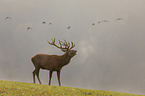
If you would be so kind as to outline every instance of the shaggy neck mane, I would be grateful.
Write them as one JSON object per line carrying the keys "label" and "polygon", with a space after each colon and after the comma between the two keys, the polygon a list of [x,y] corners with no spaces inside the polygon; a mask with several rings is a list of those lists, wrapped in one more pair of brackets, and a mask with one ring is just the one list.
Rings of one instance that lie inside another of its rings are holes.
{"label": "shaggy neck mane", "polygon": [[71,58],[73,58],[69,56],[67,52],[63,55],[62,56],[64,60],[64,62],[63,66],[68,64],[70,61]]}

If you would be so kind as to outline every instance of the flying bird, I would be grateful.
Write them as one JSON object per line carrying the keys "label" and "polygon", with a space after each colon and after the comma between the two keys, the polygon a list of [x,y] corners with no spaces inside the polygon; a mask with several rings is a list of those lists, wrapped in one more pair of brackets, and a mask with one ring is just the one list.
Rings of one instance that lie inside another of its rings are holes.
{"label": "flying bird", "polygon": [[71,27],[72,26],[68,26],[67,29],[70,29]]}
{"label": "flying bird", "polygon": [[92,23],[92,25],[95,25],[95,23]]}
{"label": "flying bird", "polygon": [[50,26],[52,23],[49,23]]}
{"label": "flying bird", "polygon": [[104,20],[101,22],[110,22],[108,20]]}
{"label": "flying bird", "polygon": [[11,17],[6,17],[5,20],[7,19],[11,19]]}
{"label": "flying bird", "polygon": [[116,20],[118,21],[119,20],[125,20],[122,18],[117,18]]}
{"label": "flying bird", "polygon": [[46,24],[46,22],[42,22],[42,24]]}
{"label": "flying bird", "polygon": [[27,27],[27,31],[33,28],[31,28],[31,27]]}
{"label": "flying bird", "polygon": [[101,23],[101,21],[98,21],[98,23]]}

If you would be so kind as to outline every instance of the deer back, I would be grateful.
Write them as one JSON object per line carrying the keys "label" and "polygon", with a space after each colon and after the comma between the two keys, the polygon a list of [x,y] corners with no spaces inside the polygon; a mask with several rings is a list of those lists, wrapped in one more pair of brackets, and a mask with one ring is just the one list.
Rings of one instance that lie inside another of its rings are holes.
{"label": "deer back", "polygon": [[44,69],[50,70],[54,70],[58,69],[58,68],[60,61],[61,57],[56,55],[52,55],[42,54],[39,54],[35,55],[32,59],[32,61],[35,67],[37,68],[38,67]]}

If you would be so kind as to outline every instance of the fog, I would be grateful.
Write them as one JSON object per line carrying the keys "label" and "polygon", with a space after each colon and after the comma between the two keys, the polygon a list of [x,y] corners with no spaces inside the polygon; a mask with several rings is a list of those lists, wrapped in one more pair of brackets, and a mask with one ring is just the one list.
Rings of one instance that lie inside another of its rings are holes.
{"label": "fog", "polygon": [[[61,70],[61,80],[62,86],[66,86],[73,87],[89,89],[104,90],[122,92],[141,94],[145,94],[145,63],[145,26],[144,28],[145,22],[145,13],[144,8],[145,0],[124,0],[126,1],[118,0],[51,0],[1,0],[0,3],[0,80],[6,80],[24,82],[33,83],[32,78],[32,74],[34,67],[31,61],[31,57],[39,53],[50,54],[55,54],[60,55],[64,54],[62,51],[48,44],[46,40],[51,40],[52,38],[56,38],[56,40],[64,40],[73,41],[77,45],[73,48],[78,51],[76,56],[72,58],[71,62]],[[40,70],[40,78],[43,84],[48,84],[48,71],[44,70]],[[56,73],[53,73],[52,84],[58,86],[57,78],[56,77]],[[27,31],[27,26],[32,28]],[[123,20],[116,20],[119,18],[123,18]],[[11,17],[11,19],[5,19],[7,17]],[[101,22],[105,20],[110,22]],[[70,29],[66,28],[71,25]],[[42,24],[42,22],[46,22],[46,24]]]}

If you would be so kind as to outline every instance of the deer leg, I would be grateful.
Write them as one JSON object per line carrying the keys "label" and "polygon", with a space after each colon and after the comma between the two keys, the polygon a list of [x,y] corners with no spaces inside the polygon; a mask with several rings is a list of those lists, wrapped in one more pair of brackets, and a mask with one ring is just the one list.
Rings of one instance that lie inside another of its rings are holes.
{"label": "deer leg", "polygon": [[39,73],[40,69],[39,67],[36,71],[36,75],[40,84],[41,84],[40,78],[39,77]]}
{"label": "deer leg", "polygon": [[51,80],[53,71],[50,70],[49,73],[49,85],[51,85]]}
{"label": "deer leg", "polygon": [[33,72],[33,81],[35,84],[35,72],[36,68]]}
{"label": "deer leg", "polygon": [[60,77],[60,71],[61,70],[57,71],[57,75],[59,84],[59,86],[61,86]]}

